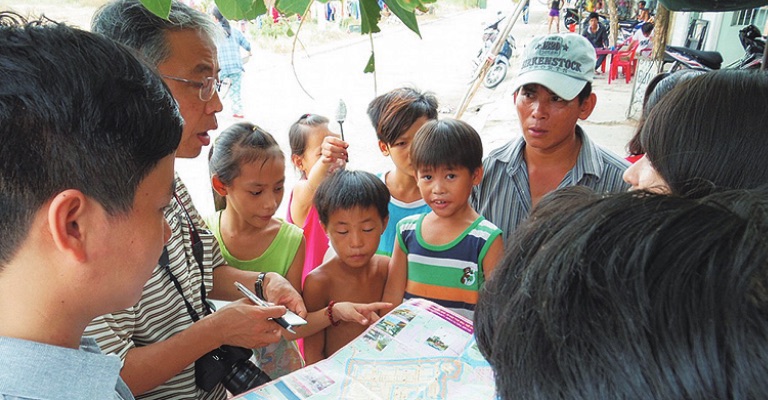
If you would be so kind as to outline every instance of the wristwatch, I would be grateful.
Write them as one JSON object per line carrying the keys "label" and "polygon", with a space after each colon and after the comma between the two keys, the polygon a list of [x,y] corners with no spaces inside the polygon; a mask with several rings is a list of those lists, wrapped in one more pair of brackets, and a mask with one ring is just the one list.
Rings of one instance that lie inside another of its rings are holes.
{"label": "wristwatch", "polygon": [[266,301],[263,290],[264,283],[264,279],[266,275],[266,272],[260,272],[255,283],[255,294],[261,299]]}

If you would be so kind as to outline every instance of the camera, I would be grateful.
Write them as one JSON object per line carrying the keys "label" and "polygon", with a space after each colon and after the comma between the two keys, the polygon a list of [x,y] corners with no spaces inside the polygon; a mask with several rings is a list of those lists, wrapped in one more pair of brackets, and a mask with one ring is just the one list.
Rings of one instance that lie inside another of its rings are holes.
{"label": "camera", "polygon": [[219,382],[231,393],[237,395],[271,381],[270,377],[248,359],[253,355],[252,350],[234,346],[224,345],[199,358],[195,364],[195,374],[196,384],[205,391],[211,391]]}

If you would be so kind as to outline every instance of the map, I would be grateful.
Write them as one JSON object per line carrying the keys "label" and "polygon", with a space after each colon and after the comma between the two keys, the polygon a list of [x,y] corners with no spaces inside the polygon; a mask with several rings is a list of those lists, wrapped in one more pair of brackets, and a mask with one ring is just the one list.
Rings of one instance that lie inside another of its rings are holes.
{"label": "map", "polygon": [[419,299],[412,299],[401,305],[372,325],[360,336],[326,360],[306,367],[238,397],[247,400],[267,399],[271,400],[334,399],[364,400],[407,399],[441,400],[446,399],[496,399],[492,369],[480,353],[474,340],[472,321],[434,303]]}

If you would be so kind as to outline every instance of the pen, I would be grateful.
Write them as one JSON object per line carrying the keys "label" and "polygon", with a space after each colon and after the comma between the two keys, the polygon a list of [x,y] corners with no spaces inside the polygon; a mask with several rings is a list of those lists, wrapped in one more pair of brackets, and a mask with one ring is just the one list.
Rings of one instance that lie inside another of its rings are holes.
{"label": "pen", "polygon": [[[257,296],[245,286],[239,282],[234,282],[235,285],[239,291],[240,291],[255,304],[262,307],[269,307],[272,306],[261,299]],[[297,333],[292,329],[292,325],[287,322],[284,318],[281,317],[277,318],[269,318],[288,331],[294,334]]]}

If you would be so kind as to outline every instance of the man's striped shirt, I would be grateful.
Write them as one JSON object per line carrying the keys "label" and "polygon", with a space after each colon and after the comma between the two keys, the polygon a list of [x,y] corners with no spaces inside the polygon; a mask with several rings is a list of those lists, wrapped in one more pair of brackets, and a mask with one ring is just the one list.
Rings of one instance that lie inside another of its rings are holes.
{"label": "man's striped shirt", "polygon": [[[501,229],[506,239],[530,213],[532,208],[528,171],[524,155],[525,142],[522,136],[489,153],[483,163],[484,175],[480,184],[474,188],[470,201],[475,210]],[[564,177],[557,188],[580,185],[588,187],[599,193],[627,191],[630,186],[623,181],[623,174],[629,164],[626,160],[592,142],[577,124],[576,133],[581,139],[581,148],[575,165]],[[505,248],[511,245],[511,240],[505,240]]]}
{"label": "man's striped shirt", "polygon": [[[128,309],[101,316],[92,321],[83,335],[94,337],[104,353],[118,355],[124,360],[128,350],[166,340],[191,326],[193,321],[186,308],[184,301],[169,277],[167,270],[158,265],[143,290],[142,296],[138,304]],[[201,294],[201,281],[209,293],[213,285],[213,269],[224,263],[217,241],[207,228],[193,204],[186,187],[177,174],[175,193],[183,206],[174,198],[164,212],[171,229],[171,236],[166,246],[169,254],[170,270],[182,287],[183,295],[193,306],[200,317],[205,315]],[[188,366],[180,373],[162,385],[137,397],[139,399],[226,399],[226,393],[221,384],[208,393],[195,386],[194,363]],[[193,255],[190,217],[204,245],[204,276]]]}

